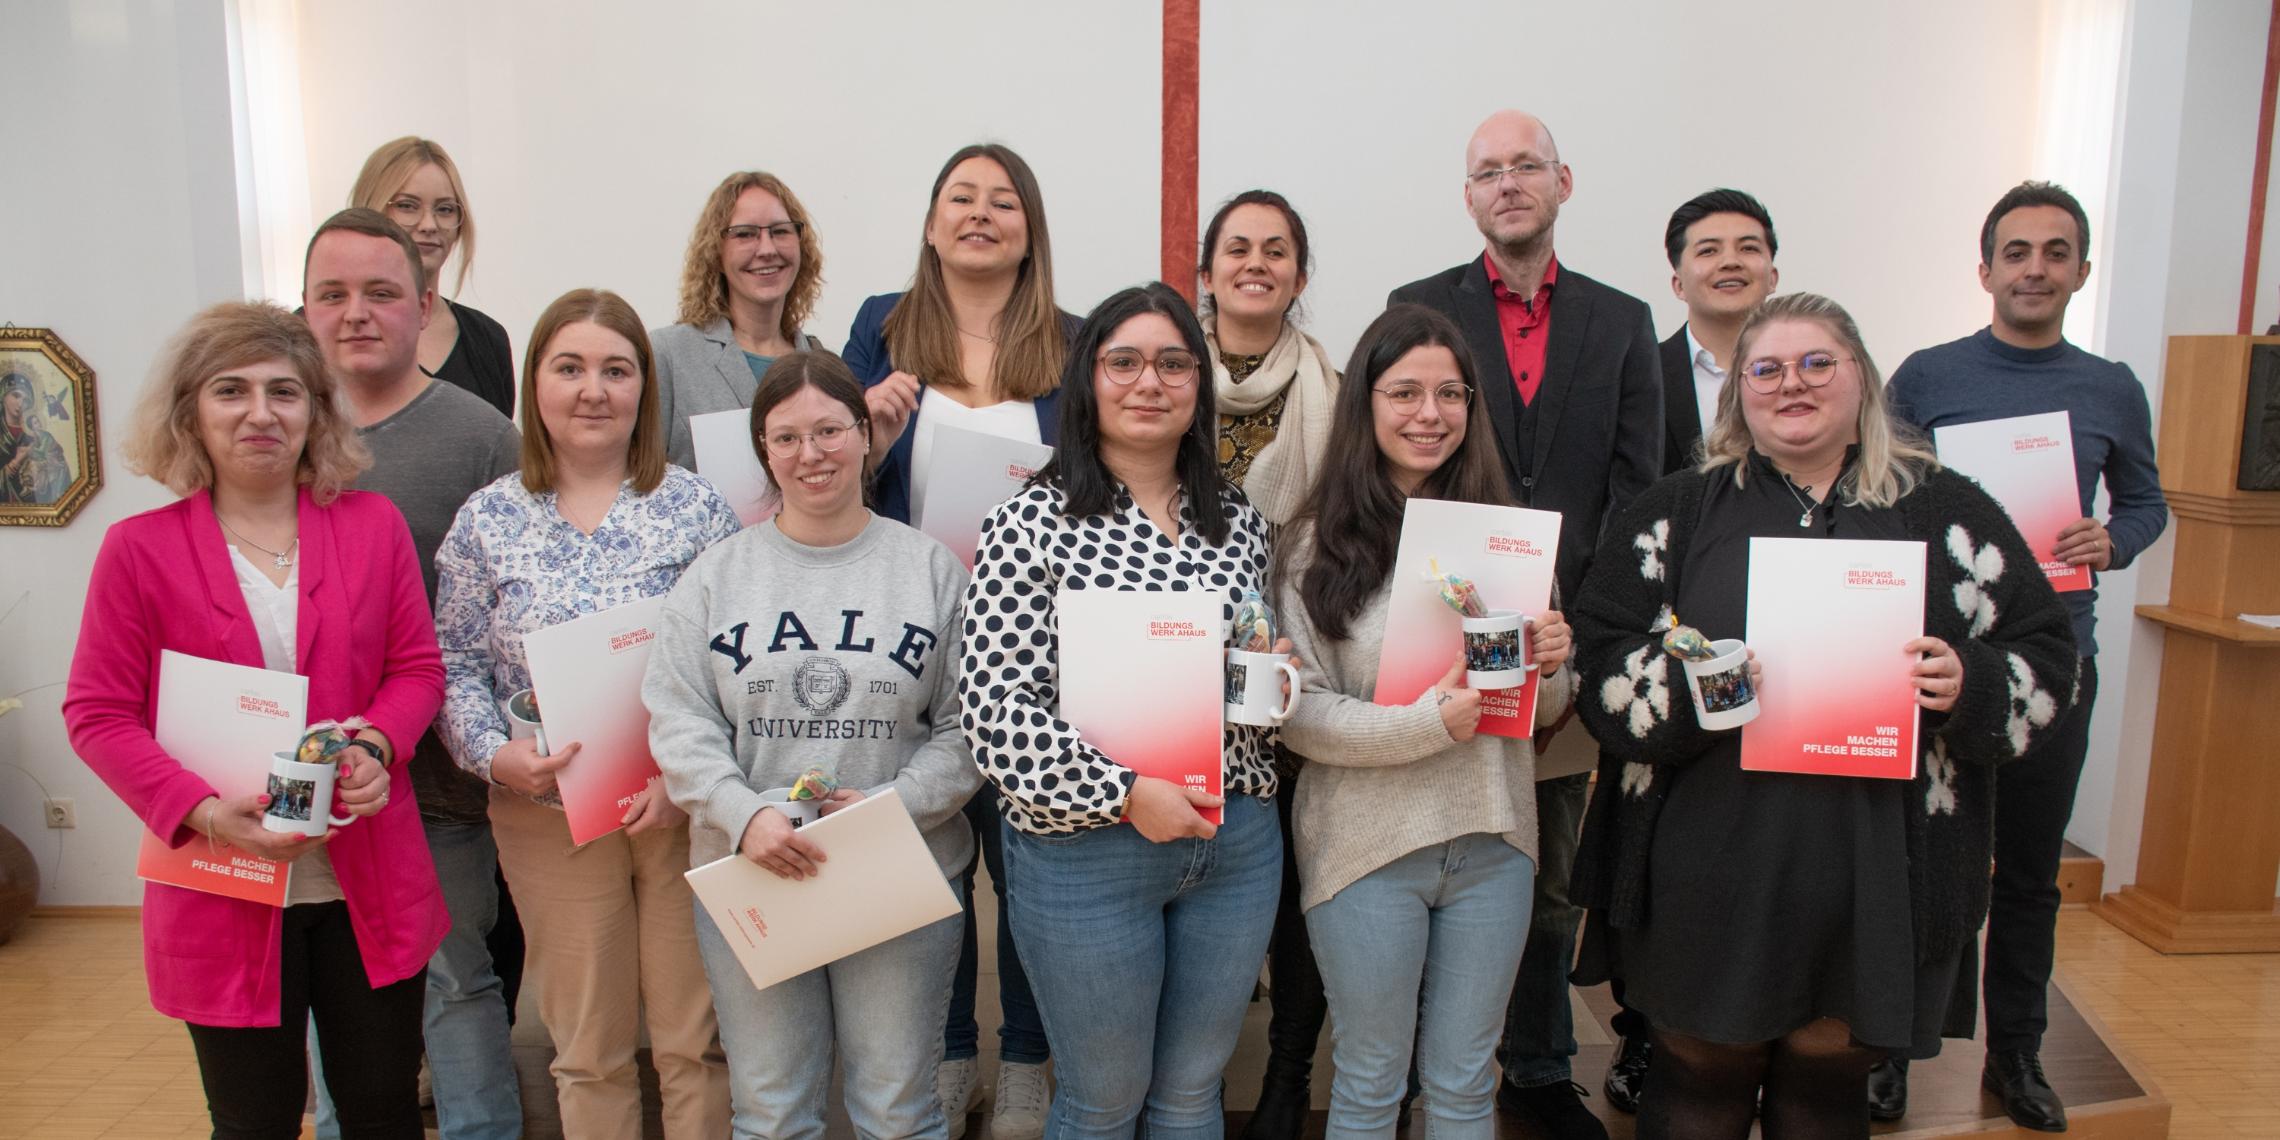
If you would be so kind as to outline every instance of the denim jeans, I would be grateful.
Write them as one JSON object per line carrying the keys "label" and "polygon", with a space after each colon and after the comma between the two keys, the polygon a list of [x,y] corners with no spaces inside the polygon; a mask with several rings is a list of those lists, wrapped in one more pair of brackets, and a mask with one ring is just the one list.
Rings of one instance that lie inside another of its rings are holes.
{"label": "denim jeans", "polygon": [[1504,1031],[1497,1052],[1507,1082],[1523,1089],[1571,1080],[1571,1059],[1576,1053],[1568,979],[1573,963],[1581,910],[1570,903],[1569,888],[1592,774],[1587,772],[1536,782],[1539,833],[1539,852],[1531,925],[1506,1012]]}
{"label": "denim jeans", "polygon": [[[497,852],[489,825],[422,821],[450,920],[450,928],[428,967],[422,1024],[440,1136],[445,1140],[512,1140],[522,1134],[521,1108],[502,985],[493,968],[487,941],[497,914]],[[324,1083],[319,1079],[316,1118],[319,1140],[338,1140],[340,1133]]]}
{"label": "denim jeans", "polygon": [[711,988],[731,1078],[732,1134],[739,1140],[821,1140],[835,1051],[840,1063],[846,1109],[858,1137],[943,1139],[948,1127],[934,1085],[953,970],[957,959],[961,920],[954,915],[760,991],[754,985],[709,914],[700,906],[695,915],[700,952]]}
{"label": "denim jeans", "polygon": [[1216,838],[1153,844],[1127,823],[1067,836],[1035,836],[1008,827],[1005,836],[1008,907],[1054,1054],[1057,1085],[1045,1132],[1047,1140],[1130,1137],[1144,1112],[1150,1140],[1217,1139],[1222,1135],[1221,1076],[1239,1037],[1245,1010],[1265,957],[1280,887],[1281,837],[1272,807],[1264,797],[1232,795]]}
{"label": "denim jeans", "polygon": [[1415,1047],[1415,1068],[1421,1085],[1427,1137],[1492,1138],[1496,1071],[1493,1056],[1531,916],[1534,868],[1530,858],[1494,834],[1472,834],[1409,853],[1367,874],[1306,913],[1330,1006],[1335,1072],[1326,1138],[1393,1137]]}
{"label": "denim jeans", "polygon": [[978,960],[978,930],[973,893],[976,866],[986,864],[996,898],[996,969],[1002,1018],[999,1030],[999,1061],[1042,1065],[1051,1055],[1030,985],[1020,961],[1006,904],[1002,833],[1004,828],[996,787],[986,781],[963,810],[977,838],[977,854],[961,876],[965,900],[960,953],[954,977],[944,1043],[946,1060],[974,1059],[978,1052],[977,998]]}

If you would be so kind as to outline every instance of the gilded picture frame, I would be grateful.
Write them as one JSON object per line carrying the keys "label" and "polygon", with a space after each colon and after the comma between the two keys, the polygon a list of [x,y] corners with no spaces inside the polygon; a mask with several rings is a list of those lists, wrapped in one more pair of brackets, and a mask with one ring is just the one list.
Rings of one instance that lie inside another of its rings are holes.
{"label": "gilded picture frame", "polygon": [[103,484],[95,373],[52,329],[0,325],[0,526],[67,526]]}

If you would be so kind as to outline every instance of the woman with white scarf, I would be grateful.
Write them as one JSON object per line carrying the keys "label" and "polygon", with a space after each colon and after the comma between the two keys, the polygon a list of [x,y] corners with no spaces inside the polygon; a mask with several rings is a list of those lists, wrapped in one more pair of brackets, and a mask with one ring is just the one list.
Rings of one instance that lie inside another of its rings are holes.
{"label": "woman with white scarf", "polygon": [[[1281,194],[1256,188],[1236,195],[1219,208],[1205,232],[1199,269],[1202,320],[1212,354],[1220,466],[1270,524],[1278,527],[1292,518],[1321,471],[1339,375],[1319,342],[1294,325],[1290,314],[1310,279],[1310,250],[1304,222]],[[1242,1135],[1244,1140],[1295,1140],[1308,1117],[1311,1062],[1328,1008],[1302,916],[1290,830],[1294,756],[1279,752],[1276,761],[1282,780],[1277,802],[1284,838],[1283,888],[1269,954],[1271,986],[1270,1055],[1259,1102]]]}

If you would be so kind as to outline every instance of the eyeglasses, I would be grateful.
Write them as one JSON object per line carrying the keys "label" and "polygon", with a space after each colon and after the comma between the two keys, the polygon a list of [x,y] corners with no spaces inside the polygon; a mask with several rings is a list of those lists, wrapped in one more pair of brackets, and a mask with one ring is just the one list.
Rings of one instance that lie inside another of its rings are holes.
{"label": "eyeglasses", "polygon": [[1794,368],[1801,383],[1812,388],[1825,387],[1834,376],[1838,363],[1851,359],[1823,351],[1807,352],[1797,360],[1781,361],[1769,358],[1756,360],[1740,369],[1740,374],[1752,391],[1762,395],[1769,395],[1778,391],[1788,370]]}
{"label": "eyeglasses", "polygon": [[[1415,413],[1423,403],[1428,390],[1421,384],[1403,383],[1387,388],[1372,387],[1372,391],[1384,397],[1394,410],[1404,414]],[[1430,391],[1439,408],[1461,410],[1468,407],[1472,386],[1459,382],[1448,382],[1435,387]]]}
{"label": "eyeglasses", "polygon": [[763,444],[772,457],[780,459],[790,458],[798,454],[807,440],[813,440],[821,452],[836,453],[846,445],[854,430],[854,424],[824,423],[811,432],[800,432],[783,428],[766,436]]}
{"label": "eyeglasses", "polygon": [[1127,386],[1136,383],[1144,368],[1152,367],[1161,383],[1168,388],[1183,388],[1193,383],[1198,372],[1198,364],[1195,357],[1183,351],[1167,350],[1150,359],[1136,350],[1117,348],[1103,353],[1098,359],[1105,373],[1113,383]]}
{"label": "eyeglasses", "polygon": [[722,231],[723,236],[729,243],[747,245],[756,243],[766,238],[778,244],[794,244],[804,231],[805,223],[786,221],[763,226],[757,225],[737,225],[728,227]]}
{"label": "eyeglasses", "polygon": [[428,205],[412,198],[402,198],[387,203],[386,210],[389,217],[407,230],[415,228],[423,216],[431,213],[438,229],[455,230],[463,224],[463,213],[456,201],[440,200]]}
{"label": "eyeglasses", "polygon": [[1510,176],[1521,182],[1529,181],[1555,169],[1556,164],[1531,160],[1525,160],[1506,167],[1481,170],[1467,175],[1467,183],[1478,188],[1486,188],[1500,184],[1505,177]]}

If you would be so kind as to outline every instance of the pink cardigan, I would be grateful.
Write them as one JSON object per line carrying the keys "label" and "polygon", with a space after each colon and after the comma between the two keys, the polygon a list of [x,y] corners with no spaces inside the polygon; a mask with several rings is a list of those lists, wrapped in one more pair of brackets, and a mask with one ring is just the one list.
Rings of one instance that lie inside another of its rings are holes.
{"label": "pink cardigan", "polygon": [[[449,925],[407,771],[408,756],[442,702],[443,670],[411,536],[398,510],[380,494],[349,491],[322,508],[302,489],[299,506],[300,578],[296,662],[308,679],[311,719],[366,717],[396,748],[389,807],[342,830],[328,845],[369,981],[376,987],[411,977],[430,959]],[[153,739],[161,649],[259,667],[262,651],[207,491],[200,491],[167,506],[122,520],[108,530],[94,565],[63,711],[74,750],[156,834],[172,846],[207,841],[186,818],[215,789],[168,757]],[[281,1015],[281,908],[164,885],[146,884],[143,925],[148,983],[156,1010],[196,1024],[230,1027],[277,1026]]]}

